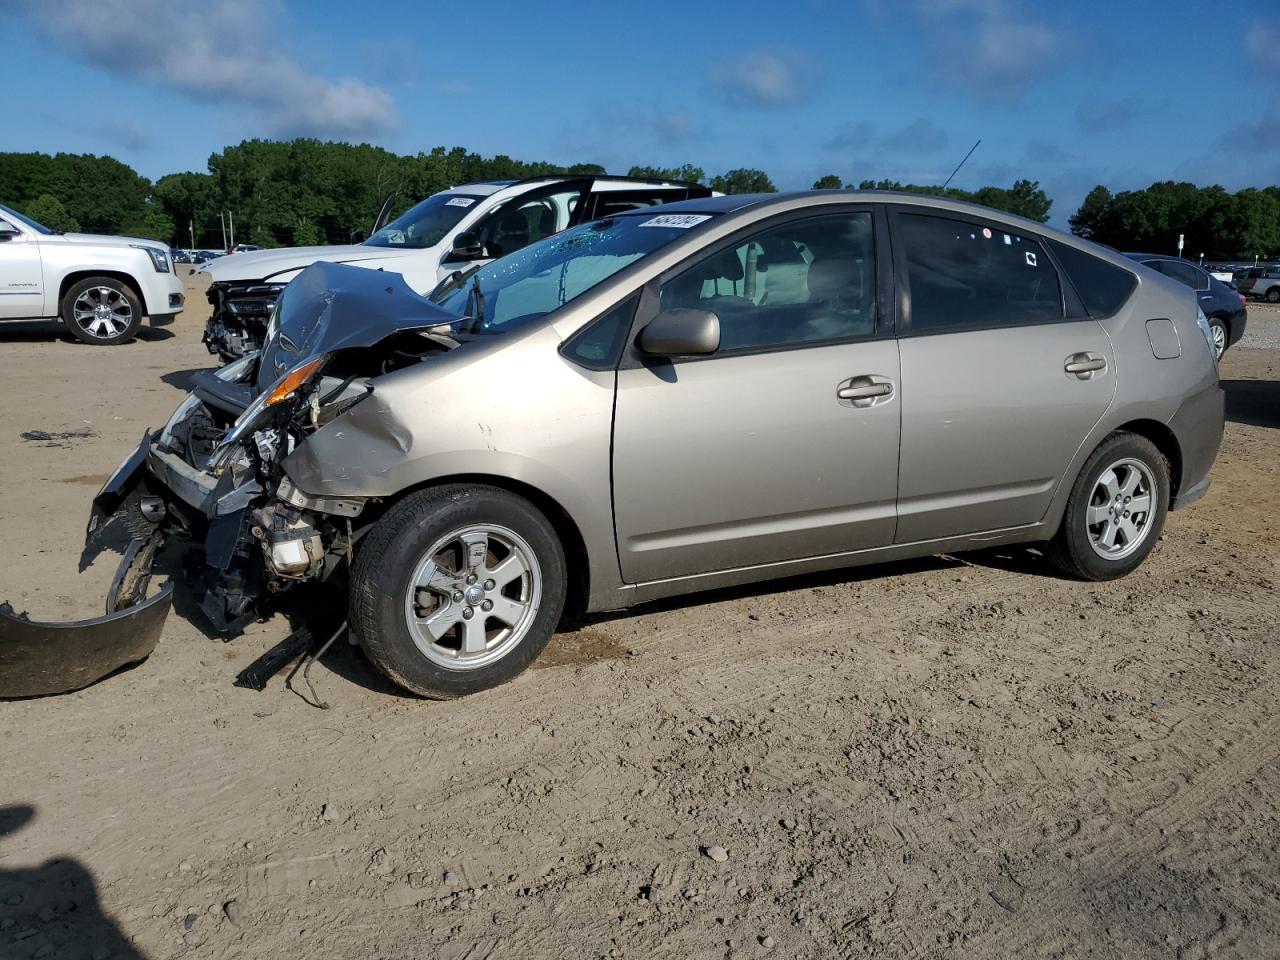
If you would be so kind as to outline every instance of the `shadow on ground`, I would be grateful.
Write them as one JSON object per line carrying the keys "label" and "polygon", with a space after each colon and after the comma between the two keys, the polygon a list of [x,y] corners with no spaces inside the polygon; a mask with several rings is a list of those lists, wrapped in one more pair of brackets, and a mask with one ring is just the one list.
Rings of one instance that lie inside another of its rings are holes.
{"label": "shadow on ground", "polygon": [[[142,958],[115,922],[103,912],[94,878],[85,865],[72,858],[57,858],[32,867],[9,867],[0,869],[0,922],[8,921],[3,936],[8,954],[8,944],[22,956],[92,957],[108,956],[125,960]],[[4,853],[2,841],[20,831],[35,818],[36,810],[30,805],[19,804],[0,807],[0,862],[12,863],[13,857]]]}
{"label": "shadow on ground", "polygon": [[1270,380],[1225,380],[1221,382],[1226,395],[1226,419],[1239,423],[1272,428],[1280,426],[1280,381]]}

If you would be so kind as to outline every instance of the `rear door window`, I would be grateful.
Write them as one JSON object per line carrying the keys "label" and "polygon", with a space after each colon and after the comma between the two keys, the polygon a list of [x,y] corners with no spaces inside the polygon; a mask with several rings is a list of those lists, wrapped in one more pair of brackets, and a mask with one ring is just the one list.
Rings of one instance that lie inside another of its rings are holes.
{"label": "rear door window", "polygon": [[900,212],[896,218],[897,242],[901,241],[910,293],[910,331],[918,334],[1058,321],[1063,318],[1063,298],[1057,272],[1040,241],[996,226],[939,216]]}

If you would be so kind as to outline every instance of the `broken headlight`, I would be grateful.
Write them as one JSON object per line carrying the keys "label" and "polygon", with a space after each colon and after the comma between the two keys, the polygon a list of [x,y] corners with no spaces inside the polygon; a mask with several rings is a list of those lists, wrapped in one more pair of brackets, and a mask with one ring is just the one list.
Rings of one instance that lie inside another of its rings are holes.
{"label": "broken headlight", "polygon": [[210,466],[215,475],[220,475],[230,460],[234,451],[242,441],[257,431],[272,408],[291,400],[317,375],[329,359],[326,354],[299,364],[288,371],[269,388],[261,393],[247,409],[239,416],[210,459]]}

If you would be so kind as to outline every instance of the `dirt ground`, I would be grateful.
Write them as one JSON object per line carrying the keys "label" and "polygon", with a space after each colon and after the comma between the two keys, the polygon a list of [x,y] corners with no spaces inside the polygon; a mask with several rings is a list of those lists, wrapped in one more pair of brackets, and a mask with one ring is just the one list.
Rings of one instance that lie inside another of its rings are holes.
{"label": "dirt ground", "polygon": [[[314,709],[275,680],[262,694],[232,687],[233,675],[288,632],[281,616],[224,645],[175,612],[150,660],[74,695],[0,703],[0,958],[63,957],[673,958],[774,957],[1256,957],[1280,955],[1280,675],[1280,350],[1238,347],[1223,364],[1230,420],[1209,496],[1172,517],[1153,557],[1127,580],[1101,585],[1063,581],[1027,550],[928,559],[725,591],[600,619],[556,639],[537,668],[510,685],[463,701],[429,704],[396,694],[345,644],[312,673],[331,710]],[[160,425],[180,398],[189,370],[210,365],[198,341],[206,307],[197,291],[176,325],[114,350],[79,346],[46,327],[0,330],[0,597],[42,619],[97,615],[110,569],[76,570],[89,499],[146,427]],[[55,442],[22,440],[29,430],[89,433]],[[1259,310],[1258,330],[1275,329],[1280,312]]]}

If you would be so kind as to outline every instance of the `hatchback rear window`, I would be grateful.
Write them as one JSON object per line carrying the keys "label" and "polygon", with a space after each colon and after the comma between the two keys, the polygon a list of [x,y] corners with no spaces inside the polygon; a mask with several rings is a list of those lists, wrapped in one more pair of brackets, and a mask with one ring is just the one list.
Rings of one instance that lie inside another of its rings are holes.
{"label": "hatchback rear window", "polygon": [[1127,300],[1137,286],[1137,279],[1133,273],[1065,244],[1049,239],[1048,243],[1091,317],[1099,318],[1115,314]]}

